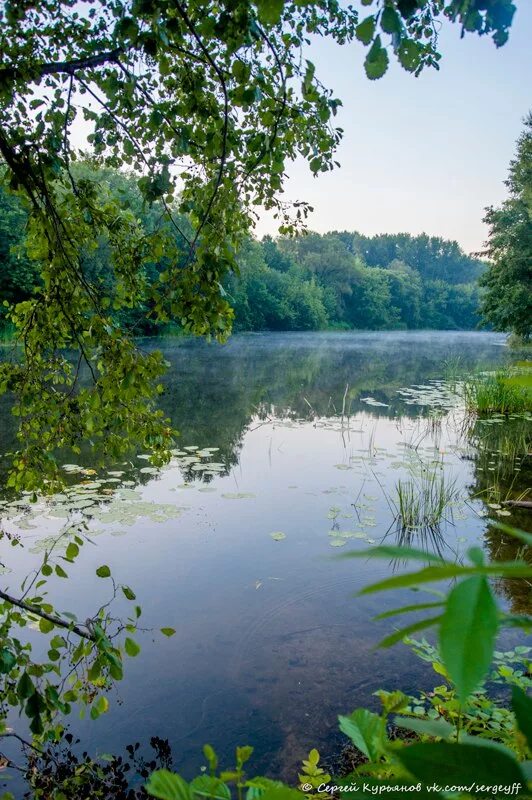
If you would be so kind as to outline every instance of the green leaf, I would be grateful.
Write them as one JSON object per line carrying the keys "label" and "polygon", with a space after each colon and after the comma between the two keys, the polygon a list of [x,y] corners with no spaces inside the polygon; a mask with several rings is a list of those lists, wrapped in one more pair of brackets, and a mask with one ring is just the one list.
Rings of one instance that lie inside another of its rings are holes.
{"label": "green leaf", "polygon": [[123,585],[122,586],[122,591],[124,595],[127,599],[132,601],[136,599],[136,595],[135,594],[130,587]]}
{"label": "green leaf", "polygon": [[515,538],[519,539],[530,546],[532,546],[532,534],[516,528],[512,527],[500,522],[492,522],[491,525],[496,528]]}
{"label": "green leaf", "polygon": [[398,690],[390,692],[385,690],[378,690],[374,693],[380,700],[385,714],[388,714],[402,710],[406,706],[411,702],[411,698]]}
{"label": "green leaf", "polygon": [[175,629],[174,629],[170,627],[165,627],[160,629],[161,633],[165,636],[168,637],[172,637],[176,633]]}
{"label": "green leaf", "polygon": [[454,733],[455,729],[451,724],[442,718],[432,720],[424,719],[420,719],[413,717],[394,717],[394,725],[398,727],[413,731],[419,734],[447,739]]}
{"label": "green leaf", "polygon": [[455,686],[459,698],[463,703],[472,692],[476,689],[485,677],[491,664],[498,626],[498,610],[488,582],[484,576],[472,576],[456,585],[448,595],[446,607],[440,626],[439,638],[442,660]]}
{"label": "green leaf", "polygon": [[29,698],[35,691],[35,687],[29,675],[25,671],[20,678],[17,687],[17,693],[18,697],[22,700]]}
{"label": "green leaf", "polygon": [[424,782],[435,782],[446,785],[452,776],[452,784],[485,784],[510,785],[514,783],[525,784],[525,778],[517,761],[505,753],[488,745],[478,744],[479,745],[439,742],[415,744],[395,751],[394,755],[412,775]]}
{"label": "green leaf", "polygon": [[377,760],[384,753],[385,732],[383,720],[376,714],[366,709],[358,709],[348,716],[339,716],[339,724],[340,730],[350,738],[354,745],[372,761]]}
{"label": "green leaf", "polygon": [[140,652],[140,646],[134,640],[129,637],[127,637],[124,644],[125,650],[127,654],[131,657],[137,656]]}
{"label": "green leaf", "polygon": [[401,607],[384,612],[375,616],[374,619],[379,620],[406,613],[418,611],[432,608],[441,607],[445,604],[443,601],[438,602],[415,604]]}
{"label": "green leaf", "polygon": [[516,718],[519,730],[523,733],[527,741],[529,749],[532,750],[532,699],[520,688],[514,685],[512,688],[512,700],[511,704]]}
{"label": "green leaf", "polygon": [[43,633],[48,633],[53,630],[54,626],[54,624],[50,621],[46,619],[42,618],[39,621],[39,630]]}
{"label": "green leaf", "polygon": [[350,551],[339,556],[339,558],[355,558],[366,557],[389,558],[396,558],[406,560],[418,560],[424,562],[435,562],[441,564],[448,564],[451,566],[450,562],[446,562],[441,556],[418,549],[414,548],[389,545],[382,545],[370,549]]}
{"label": "green leaf", "polygon": [[8,674],[16,663],[16,658],[15,654],[5,647],[0,650],[0,674]]}
{"label": "green leaf", "polygon": [[501,626],[515,627],[522,628],[528,633],[532,630],[532,617],[525,615],[514,615],[502,614],[500,620]]}
{"label": "green leaf", "polygon": [[383,648],[389,647],[404,639],[408,635],[417,631],[425,629],[439,623],[442,618],[442,615],[433,617],[420,620],[394,632],[380,641],[378,647]]}
{"label": "green leaf", "polygon": [[90,715],[93,720],[98,718],[102,714],[108,711],[109,707],[109,700],[104,696],[102,694],[92,706],[90,711]]}
{"label": "green leaf", "polygon": [[109,567],[106,565],[102,565],[96,569],[96,574],[97,576],[102,578],[106,578],[111,576],[111,572]]}
{"label": "green leaf", "polygon": [[214,773],[218,765],[218,758],[213,748],[210,744],[205,744],[203,747],[203,752],[209,764],[210,771]]}
{"label": "green leaf", "polygon": [[430,566],[413,573],[407,573],[394,576],[365,587],[357,594],[362,595],[392,589],[415,586],[423,583],[440,581],[455,577],[463,577],[471,575],[499,575],[507,577],[532,577],[532,566],[528,565],[523,562],[500,562],[495,564],[490,564],[485,567],[463,567],[459,565],[446,564],[442,566]]}
{"label": "green leaf", "polygon": [[358,40],[367,46],[372,40],[375,32],[376,22],[375,16],[371,15],[364,20],[355,28],[355,34]]}
{"label": "green leaf", "polygon": [[379,79],[384,75],[388,67],[389,60],[387,50],[382,46],[379,34],[375,39],[369,51],[365,60],[364,65],[367,77],[371,80]]}
{"label": "green leaf", "polygon": [[401,20],[395,9],[388,4],[383,10],[380,20],[380,24],[383,31],[389,34],[400,34],[402,30],[402,25]]}
{"label": "green leaf", "polygon": [[410,72],[414,72],[419,67],[421,59],[422,47],[420,44],[410,39],[403,39],[400,44],[397,53],[399,62],[404,69]]}
{"label": "green leaf", "polygon": [[257,11],[260,22],[267,25],[276,25],[280,21],[284,6],[284,0],[257,0]]}
{"label": "green leaf", "polygon": [[190,784],[190,788],[195,795],[213,798],[216,800],[231,800],[231,792],[228,786],[221,780],[213,776],[205,775],[200,775],[193,779]]}
{"label": "green leaf", "polygon": [[188,784],[177,774],[164,769],[155,771],[151,774],[144,788],[148,794],[160,800],[192,800],[193,796]]}
{"label": "green leaf", "polygon": [[73,542],[70,542],[66,550],[66,558],[70,560],[73,560],[79,553],[79,549],[78,545]]}
{"label": "green leaf", "polygon": [[238,746],[236,749],[236,761],[239,768],[243,766],[247,762],[251,756],[253,752],[253,747],[249,746]]}

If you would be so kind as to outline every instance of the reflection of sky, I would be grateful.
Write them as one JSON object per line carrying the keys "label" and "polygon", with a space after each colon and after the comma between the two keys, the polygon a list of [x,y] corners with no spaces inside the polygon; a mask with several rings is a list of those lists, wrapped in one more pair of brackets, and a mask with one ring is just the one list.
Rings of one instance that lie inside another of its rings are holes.
{"label": "reflection of sky", "polygon": [[[337,157],[343,167],[314,179],[303,163],[288,168],[291,178],[287,194],[290,199],[306,199],[315,209],[309,225],[318,231],[354,229],[366,234],[393,232],[429,233],[457,240],[468,251],[479,249],[487,232],[481,221],[484,207],[501,201],[505,195],[504,181],[522,120],[531,107],[532,59],[532,3],[519,0],[509,42],[499,51],[488,38],[469,35],[460,41],[459,26],[445,26],[441,36],[441,71],[428,70],[416,79],[393,62],[390,70],[381,80],[370,82],[365,78],[362,65],[366,50],[361,44],[341,48],[323,40],[314,43],[308,56],[316,62],[318,76],[342,99],[344,107],[336,119],[346,133]],[[262,221],[260,232],[273,231],[273,222]]]}
{"label": "reflection of sky", "polygon": [[[442,459],[467,495],[475,467],[451,447],[459,433],[451,420],[433,428],[426,419],[402,416],[389,407],[362,407],[342,430],[339,417],[296,422],[254,418],[254,404],[268,396],[282,408],[291,408],[303,393],[316,407],[332,394],[340,401],[347,380],[381,396],[394,368],[394,381],[426,383],[431,375],[441,376],[445,356],[462,354],[465,363],[499,363],[505,356],[498,333],[401,333],[296,334],[235,337],[225,348],[187,342],[181,346],[167,343],[164,354],[172,363],[165,402],[173,406],[174,418],[181,428],[180,447],[219,446],[211,458],[229,464],[225,474],[184,487],[182,469],[174,462],[156,476],[142,472],[141,500],[160,505],[175,504],[184,510],[178,518],[140,516],[131,524],[89,519],[89,538],[74,566],[65,564],[71,580],[50,580],[50,599],[61,609],[72,609],[82,619],[110,596],[110,581],[95,578],[96,567],[108,563],[116,580],[132,587],[143,610],[141,621],[144,627],[173,626],[178,633],[168,641],[156,632],[140,634],[141,656],[127,662],[124,681],[110,694],[111,711],[96,722],[70,720],[90,751],[118,752],[131,740],[146,743],[153,734],[170,738],[179,768],[189,775],[202,764],[201,745],[208,740],[228,762],[235,745],[249,743],[256,747],[255,768],[294,779],[294,765],[313,747],[332,752],[337,714],[376,702],[371,693],[378,688],[431,688],[434,676],[404,646],[377,653],[371,647],[394,628],[395,620],[372,622],[372,616],[387,607],[412,603],[411,591],[353,599],[352,592],[391,573],[389,561],[333,560],[330,556],[382,540],[393,519],[382,490],[392,496],[397,479],[408,477],[405,465],[408,452],[426,462]],[[25,546],[9,553],[12,572],[3,578],[13,591],[36,559],[33,544],[63,526],[65,518],[54,518],[22,531]],[[487,521],[465,505],[454,509],[456,526],[444,531],[449,546],[463,552],[469,541],[479,544]],[[330,541],[348,533],[361,532],[365,538],[349,537],[344,547],[332,547]],[[118,616],[132,609],[122,597],[112,609]],[[147,464],[135,459],[136,468],[123,466],[129,479]],[[276,530],[287,534],[281,542],[270,537]],[[83,509],[83,515],[94,518],[94,509]],[[396,389],[386,389],[390,401]],[[394,543],[393,530],[385,540]],[[420,410],[405,405],[410,414]],[[337,524],[334,538],[328,533]]]}
{"label": "reflection of sky", "polygon": [[[414,602],[411,591],[353,599],[352,594],[366,584],[391,574],[388,560],[332,560],[333,555],[380,540],[392,523],[379,483],[391,494],[402,469],[389,466],[404,454],[404,444],[419,436],[416,420],[393,420],[363,412],[351,420],[351,430],[342,432],[337,424],[264,424],[245,433],[239,460],[230,473],[211,482],[214,492],[201,493],[199,481],[191,488],[180,488],[183,479],[178,467],[167,468],[142,489],[144,500],[188,507],[181,517],[157,523],[145,518],[128,527],[124,536],[111,535],[122,527],[118,521],[96,536],[99,525],[90,522],[88,543],[73,566],[65,565],[72,580],[54,581],[51,595],[60,608],[72,608],[81,616],[110,595],[109,582],[95,577],[95,568],[106,562],[117,580],[133,587],[143,611],[141,622],[146,628],[170,625],[178,631],[169,641],[156,633],[141,634],[142,655],[126,664],[125,679],[111,694],[111,711],[100,720],[82,726],[84,747],[114,753],[133,740],[147,741],[155,734],[171,739],[178,767],[188,773],[201,764],[201,745],[208,740],[227,760],[236,744],[251,743],[257,750],[255,765],[274,776],[295,765],[313,745],[330,752],[330,732],[336,727],[336,715],[373,702],[372,692],[381,687],[411,689],[422,684],[428,671],[405,647],[377,654],[371,647],[394,628],[395,620],[373,623],[370,618],[387,607]],[[351,538],[344,548],[330,547],[331,509],[336,509],[339,532],[360,531],[367,539]],[[450,453],[445,458],[466,484],[472,467]],[[427,461],[441,457],[429,434],[418,454]],[[472,515],[464,532],[476,543],[485,523]],[[24,532],[27,544],[43,535],[40,530]],[[283,530],[287,539],[274,542],[270,533]],[[252,495],[240,500],[230,497],[238,492]],[[455,546],[456,531],[449,529],[449,540]],[[16,555],[23,562],[25,553],[18,547]],[[117,610],[131,605],[120,601]]]}

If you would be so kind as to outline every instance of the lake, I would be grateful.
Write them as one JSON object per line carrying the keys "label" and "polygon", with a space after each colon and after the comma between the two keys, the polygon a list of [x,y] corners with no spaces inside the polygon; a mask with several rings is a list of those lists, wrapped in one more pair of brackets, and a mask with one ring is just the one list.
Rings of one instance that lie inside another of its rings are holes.
{"label": "lake", "polygon": [[[49,592],[58,609],[73,610],[82,620],[110,598],[109,582],[95,577],[96,567],[108,563],[116,580],[133,588],[142,611],[141,654],[127,661],[124,680],[109,694],[110,711],[96,721],[71,719],[72,728],[90,752],[119,752],[132,741],[147,745],[152,735],[169,739],[176,768],[189,778],[205,761],[200,748],[208,741],[229,767],[236,744],[254,745],[253,770],[295,781],[297,765],[315,745],[327,759],[342,747],[336,716],[362,706],[377,708],[376,689],[428,690],[438,681],[430,667],[403,645],[375,651],[378,640],[394,630],[395,620],[371,621],[375,613],[414,601],[408,589],[388,595],[353,596],[366,584],[405,567],[401,564],[338,557],[353,549],[406,540],[394,522],[394,500],[399,479],[419,488],[428,473],[444,481],[453,498],[438,529],[409,531],[408,541],[417,546],[461,557],[472,543],[479,544],[494,558],[513,556],[512,544],[491,526],[502,510],[493,492],[515,495],[531,484],[530,460],[518,443],[530,438],[530,417],[485,423],[467,419],[453,388],[453,378],[509,364],[513,357],[500,334],[440,332],[331,333],[238,335],[223,346],[192,340],[141,341],[142,348],[160,347],[170,365],[161,404],[180,434],[174,460],[162,469],[152,466],[143,452],[122,464],[92,464],[90,451],[66,461],[71,491],[30,504],[28,498],[5,498],[2,508],[6,530],[21,536],[24,546],[10,552],[3,580],[13,591],[67,524],[84,523],[90,541],[69,571],[69,580],[50,580]],[[497,587],[507,606],[523,611],[530,602],[523,586],[504,581]],[[3,446],[10,446],[13,424],[3,404]],[[503,520],[530,529],[527,513],[520,511]],[[116,614],[129,612],[130,603],[116,598]],[[167,639],[157,631],[162,626],[174,627],[177,634]]]}

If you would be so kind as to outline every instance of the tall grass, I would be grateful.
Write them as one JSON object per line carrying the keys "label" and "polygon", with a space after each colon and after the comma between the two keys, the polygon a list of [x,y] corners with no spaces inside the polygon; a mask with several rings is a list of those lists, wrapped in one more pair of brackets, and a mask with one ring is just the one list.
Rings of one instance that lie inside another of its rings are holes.
{"label": "tall grass", "polygon": [[504,414],[519,413],[532,410],[532,391],[525,381],[521,382],[518,374],[494,373],[478,375],[463,382],[463,394],[466,410],[482,415],[495,413]]}
{"label": "tall grass", "polygon": [[402,530],[437,530],[443,521],[451,521],[452,515],[451,505],[457,497],[456,481],[446,476],[444,471],[438,472],[431,470],[425,469],[419,478],[413,478],[405,481],[399,480],[395,488],[395,496],[392,500],[392,505],[395,511],[397,524]]}

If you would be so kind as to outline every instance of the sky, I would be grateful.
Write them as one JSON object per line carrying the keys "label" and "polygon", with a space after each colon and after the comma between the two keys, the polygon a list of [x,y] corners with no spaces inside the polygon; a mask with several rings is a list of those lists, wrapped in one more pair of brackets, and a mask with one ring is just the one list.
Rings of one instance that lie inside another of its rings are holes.
{"label": "sky", "polygon": [[[532,107],[532,0],[515,0],[517,8],[508,43],[498,50],[490,38],[470,34],[461,39],[459,25],[444,25],[440,36],[441,70],[426,70],[417,79],[392,61],[386,76],[377,81],[368,81],[362,68],[367,48],[357,42],[342,48],[324,39],[312,44],[308,55],[315,62],[317,76],[342,99],[343,106],[336,119],[346,133],[336,156],[342,168],[313,177],[303,160],[289,165],[285,200],[305,200],[315,207],[307,225],[315,231],[357,230],[365,234],[408,232],[413,234],[424,233],[457,240],[467,253],[480,250],[488,232],[482,220],[485,207],[500,203],[506,195],[504,182],[525,115]],[[257,226],[257,234],[276,233],[276,221],[264,212]]]}

